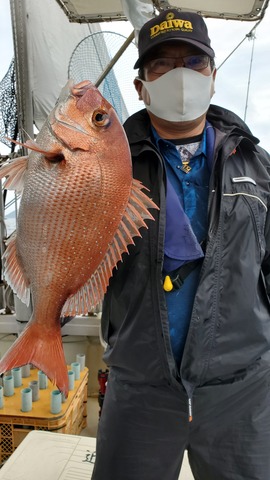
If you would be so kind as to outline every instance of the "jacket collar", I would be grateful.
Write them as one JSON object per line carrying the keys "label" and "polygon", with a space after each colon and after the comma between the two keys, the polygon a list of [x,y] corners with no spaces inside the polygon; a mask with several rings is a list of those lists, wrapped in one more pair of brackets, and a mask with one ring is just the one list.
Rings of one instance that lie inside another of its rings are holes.
{"label": "jacket collar", "polygon": [[[254,137],[248,127],[242,119],[232,112],[222,107],[214,105],[210,105],[207,115],[207,119],[213,127],[217,129],[222,133],[221,137],[228,136],[232,134],[245,137],[252,141],[255,145],[259,143],[258,138]],[[151,131],[151,125],[149,116],[146,109],[144,109],[137,112],[127,119],[124,125],[130,144],[135,144],[144,140],[150,141]],[[136,128],[133,127],[136,122]]]}

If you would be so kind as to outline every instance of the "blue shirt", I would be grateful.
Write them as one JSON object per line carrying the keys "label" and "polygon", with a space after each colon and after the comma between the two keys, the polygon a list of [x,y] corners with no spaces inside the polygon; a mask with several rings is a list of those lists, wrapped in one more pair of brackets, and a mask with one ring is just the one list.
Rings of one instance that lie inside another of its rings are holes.
{"label": "blue shirt", "polygon": [[[207,137],[205,128],[199,148],[191,158],[189,164],[191,168],[190,172],[186,173],[181,170],[182,162],[178,151],[174,143],[160,138],[155,130],[153,130],[154,139],[165,161],[166,172],[169,182],[177,196],[180,203],[188,219],[191,229],[199,243],[206,239],[207,231],[207,208],[209,188],[210,170],[207,158],[207,147],[206,143]],[[191,317],[195,294],[198,286],[200,271],[199,264],[188,276],[185,280],[183,285],[180,289],[169,292],[165,292],[167,305],[170,333],[172,350],[177,364],[180,365],[183,351]]]}

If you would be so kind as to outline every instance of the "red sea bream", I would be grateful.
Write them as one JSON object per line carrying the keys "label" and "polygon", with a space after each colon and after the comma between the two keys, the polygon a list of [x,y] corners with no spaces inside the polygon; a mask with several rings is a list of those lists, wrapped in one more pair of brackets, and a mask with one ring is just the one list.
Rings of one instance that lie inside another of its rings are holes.
{"label": "red sea bream", "polygon": [[129,146],[123,129],[113,108],[90,82],[86,81],[74,86],[70,81],[62,92],[58,102],[39,133],[35,142],[29,141],[25,144],[31,151],[30,155],[10,161],[0,168],[0,178],[7,177],[5,188],[23,190],[19,212],[16,236],[11,239],[4,254],[5,278],[16,294],[24,303],[29,304],[31,294],[33,314],[25,329],[0,362],[0,373],[25,364],[31,363],[46,373],[53,383],[67,395],[68,391],[67,369],[61,339],[60,317],[86,313],[102,299],[113,269],[121,259],[129,244],[133,243],[133,237],[140,235],[139,229],[146,226],[145,220],[153,218],[148,209],[156,206],[142,190],[143,186],[133,178]]}

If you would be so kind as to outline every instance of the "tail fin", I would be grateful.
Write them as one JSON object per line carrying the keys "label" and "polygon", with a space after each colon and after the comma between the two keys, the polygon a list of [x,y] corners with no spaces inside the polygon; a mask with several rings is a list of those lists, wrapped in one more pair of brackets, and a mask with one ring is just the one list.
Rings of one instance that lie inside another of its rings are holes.
{"label": "tail fin", "polygon": [[68,393],[68,377],[67,370],[62,343],[60,326],[55,325],[52,329],[36,323],[29,322],[25,329],[3,357],[0,362],[0,375],[11,369],[31,363],[46,374],[52,383],[56,384],[59,390],[67,397]]}

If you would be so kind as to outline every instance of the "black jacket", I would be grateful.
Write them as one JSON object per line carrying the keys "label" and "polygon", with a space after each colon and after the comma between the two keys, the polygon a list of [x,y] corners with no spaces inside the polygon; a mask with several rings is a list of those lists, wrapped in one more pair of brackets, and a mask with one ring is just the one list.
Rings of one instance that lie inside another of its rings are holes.
{"label": "black jacket", "polygon": [[150,190],[149,195],[159,206],[161,210],[152,212],[156,220],[148,222],[149,228],[141,231],[142,235],[129,250],[112,277],[104,303],[102,321],[103,336],[108,345],[104,359],[124,381],[158,385],[168,383],[177,386],[180,380],[190,394],[196,386],[232,381],[258,364],[270,362],[270,307],[269,303],[270,285],[270,223],[268,210],[270,201],[270,156],[257,144],[258,140],[252,136],[246,125],[233,113],[216,106],[210,106],[207,118],[216,130],[214,164],[210,182],[208,211],[209,223],[206,252],[181,365],[181,372],[177,371],[171,349],[165,298],[162,283],[163,250],[165,226],[165,189],[163,161],[150,139],[150,124],[147,112],[143,110],[130,117],[125,124],[132,154],[134,177],[140,180]]}

